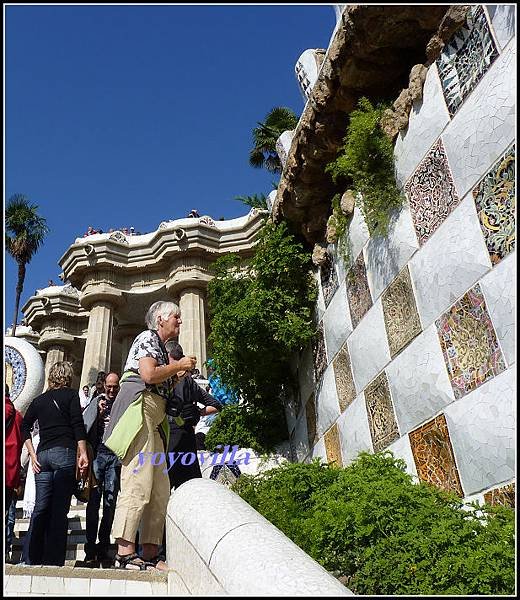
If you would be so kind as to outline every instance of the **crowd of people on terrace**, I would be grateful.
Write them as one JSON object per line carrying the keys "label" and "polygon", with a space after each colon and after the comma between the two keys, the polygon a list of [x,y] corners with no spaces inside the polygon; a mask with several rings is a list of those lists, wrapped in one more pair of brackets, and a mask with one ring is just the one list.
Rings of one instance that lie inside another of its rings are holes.
{"label": "crowd of people on terrace", "polygon": [[[132,225],[130,228],[126,227],[122,227],[118,229],[110,228],[107,233],[112,233],[116,231],[119,231],[128,236],[141,235],[143,234],[139,231],[135,231],[135,229]],[[104,233],[103,229],[96,229],[92,226],[88,226],[87,230],[82,237],[87,237],[91,235]]]}
{"label": "crowd of people on terrace", "polygon": [[[22,564],[63,566],[66,560],[68,519],[72,496],[84,499],[87,489],[85,567],[109,566],[129,570],[168,569],[165,561],[166,535],[165,530],[166,508],[171,492],[187,480],[202,476],[198,461],[176,461],[169,470],[154,467],[151,460],[142,464],[143,453],[182,452],[197,455],[197,451],[205,448],[203,433],[195,434],[200,419],[214,418],[224,405],[195,381],[200,376],[195,356],[186,356],[177,340],[182,322],[179,307],[171,302],[158,301],[151,305],[145,318],[147,328],[136,337],[130,349],[122,374],[99,372],[95,384],[82,386],[81,392],[72,388],[73,368],[70,362],[60,361],[50,367],[46,392],[34,398],[23,417],[14,407],[6,386],[6,548],[12,543],[17,499],[24,497],[24,517],[30,516],[30,525],[23,544]],[[24,495],[22,491],[22,446],[28,454]],[[115,539],[117,550],[112,556],[111,536]]]}

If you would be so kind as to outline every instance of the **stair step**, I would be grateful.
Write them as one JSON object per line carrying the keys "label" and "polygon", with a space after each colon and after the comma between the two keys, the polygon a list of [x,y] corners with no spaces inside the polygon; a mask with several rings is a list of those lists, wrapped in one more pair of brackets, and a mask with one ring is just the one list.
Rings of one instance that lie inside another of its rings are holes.
{"label": "stair step", "polygon": [[[86,518],[76,518],[70,519],[69,517],[68,525],[68,529],[77,532],[77,531],[86,529]],[[15,522],[14,532],[23,535],[28,531],[30,524],[30,519],[26,519]]]}

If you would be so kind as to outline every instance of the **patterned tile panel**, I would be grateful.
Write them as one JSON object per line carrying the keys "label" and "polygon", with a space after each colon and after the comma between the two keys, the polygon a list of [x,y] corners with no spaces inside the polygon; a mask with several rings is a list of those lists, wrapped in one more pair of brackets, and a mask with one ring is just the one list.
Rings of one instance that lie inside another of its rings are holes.
{"label": "patterned tile panel", "polygon": [[323,326],[320,325],[313,340],[313,350],[314,368],[315,380],[319,381],[328,364],[327,355],[323,330]]}
{"label": "patterned tile panel", "polygon": [[315,398],[314,393],[308,400],[305,407],[306,418],[307,426],[307,430],[309,446],[312,447],[315,443],[317,439],[316,411]]}
{"label": "patterned tile panel", "polygon": [[409,200],[411,213],[416,233],[419,242],[422,246],[445,220],[459,203],[459,199],[454,184],[447,157],[440,138],[433,146],[428,154],[419,165],[405,187]]}
{"label": "patterned tile panel", "polygon": [[490,491],[484,494],[484,498],[485,502],[493,506],[501,505],[506,507],[515,508],[515,483],[499,488]]}
{"label": "patterned tile panel", "polygon": [[342,460],[340,443],[339,432],[337,423],[334,423],[332,427],[325,433],[324,438],[327,460],[330,463],[334,462],[336,466],[342,467]]}
{"label": "patterned tile panel", "polygon": [[492,263],[496,264],[515,248],[515,148],[513,147],[505,153],[473,191],[476,206],[481,226]]}
{"label": "patterned tile panel", "polygon": [[421,331],[421,325],[416,305],[409,270],[407,266],[389,286],[382,295],[382,304],[391,357],[392,358],[413,340]]}
{"label": "patterned tile panel", "polygon": [[334,259],[330,252],[327,255],[327,260],[325,264],[320,267],[320,279],[325,304],[327,307],[329,303],[338,287],[339,283]]}
{"label": "patterned tile panel", "polygon": [[477,284],[436,321],[436,325],[455,398],[459,399],[501,372],[506,368],[503,356],[498,344],[495,332],[479,285]]}
{"label": "patterned tile panel", "polygon": [[385,448],[394,441],[399,438],[399,432],[390,395],[387,378],[385,372],[382,372],[372,383],[368,385],[365,391],[365,397],[370,430],[372,437],[374,451],[377,452]]}
{"label": "patterned tile panel", "polygon": [[465,99],[477,84],[493,62],[499,55],[485,15],[481,5],[469,10],[465,25],[459,29],[445,46],[441,55],[437,60],[439,74],[449,112],[453,116]]}
{"label": "patterned tile panel", "polygon": [[350,360],[346,343],[340,350],[333,362],[333,366],[336,384],[336,387],[341,413],[349,406],[356,396],[356,391],[353,379]]}
{"label": "patterned tile panel", "polygon": [[352,268],[346,278],[347,292],[353,329],[355,328],[366,313],[372,307],[372,300],[368,283],[363,253],[361,251]]}
{"label": "patterned tile panel", "polygon": [[433,484],[444,490],[454,492],[462,497],[463,493],[457,468],[455,462],[448,429],[445,417],[442,414],[409,434],[410,443],[419,478],[423,481]]}

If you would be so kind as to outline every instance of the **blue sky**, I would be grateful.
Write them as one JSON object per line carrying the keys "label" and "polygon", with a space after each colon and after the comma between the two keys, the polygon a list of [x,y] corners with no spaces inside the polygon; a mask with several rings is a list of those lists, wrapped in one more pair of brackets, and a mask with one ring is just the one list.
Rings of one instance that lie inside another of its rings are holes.
{"label": "blue sky", "polygon": [[[335,25],[333,5],[316,5],[159,5],[81,6],[9,5],[5,9],[5,201],[14,193],[24,193],[46,219],[51,231],[44,245],[29,264],[20,306],[50,279],[58,283],[58,261],[70,244],[85,232],[88,225],[103,229],[133,226],[143,233],[155,230],[161,221],[184,217],[192,207],[217,219],[238,217],[248,211],[234,196],[271,192],[274,177],[266,171],[251,168],[248,163],[252,128],[275,106],[289,106],[299,115],[304,105],[293,70],[299,55],[307,48],[326,48]],[[16,262],[5,256],[5,322],[12,322],[17,271]]]}

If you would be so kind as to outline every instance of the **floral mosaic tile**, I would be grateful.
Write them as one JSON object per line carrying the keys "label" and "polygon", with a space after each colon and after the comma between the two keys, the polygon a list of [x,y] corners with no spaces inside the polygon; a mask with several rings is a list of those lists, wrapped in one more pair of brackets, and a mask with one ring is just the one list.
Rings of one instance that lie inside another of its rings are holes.
{"label": "floral mosaic tile", "polygon": [[315,380],[319,381],[328,364],[325,342],[323,330],[323,326],[321,324],[318,328],[317,332],[313,339],[313,352],[314,366]]}
{"label": "floral mosaic tile", "polygon": [[411,279],[408,267],[401,271],[401,272],[385,291],[382,296],[382,305],[390,352],[392,358],[413,340],[421,331],[421,325],[419,316],[412,287]]}
{"label": "floral mosaic tile", "polygon": [[305,408],[309,446],[312,447],[317,440],[317,427],[316,410],[315,397],[313,393],[308,400],[306,404]]}
{"label": "floral mosaic tile", "polygon": [[484,498],[485,502],[493,506],[499,505],[508,507],[515,508],[515,483],[499,488],[490,491],[484,494]]}
{"label": "floral mosaic tile", "polygon": [[349,304],[352,323],[354,329],[363,317],[372,306],[372,299],[369,288],[363,252],[361,252],[352,267],[346,279],[346,287]]}
{"label": "floral mosaic tile", "polygon": [[384,370],[373,382],[368,385],[364,392],[369,423],[372,439],[374,451],[377,452],[385,448],[394,441],[399,438],[399,432],[394,413],[393,405],[391,400],[387,378]]}
{"label": "floral mosaic tile", "polygon": [[324,437],[324,441],[327,459],[328,463],[335,463],[335,465],[340,467],[343,466],[342,461],[341,448],[340,443],[339,432],[337,423],[334,423],[332,427],[325,433]]}
{"label": "floral mosaic tile", "polygon": [[453,492],[462,497],[463,493],[457,468],[454,457],[450,438],[445,416],[442,414],[409,434],[410,443],[419,478],[423,481],[430,483],[444,490]]}
{"label": "floral mosaic tile", "polygon": [[325,304],[327,307],[339,285],[338,277],[334,260],[330,252],[327,252],[327,259],[325,264],[320,267],[320,278],[323,294]]}
{"label": "floral mosaic tile", "polygon": [[485,302],[480,286],[477,284],[436,321],[437,329],[444,357],[448,370],[448,375],[457,400],[478,387],[501,372],[506,368],[505,363]]}
{"label": "floral mosaic tile", "polygon": [[495,265],[515,249],[515,148],[513,147],[500,158],[492,169],[474,189],[473,194],[481,227],[490,256],[491,262]]}
{"label": "floral mosaic tile", "polygon": [[411,214],[419,244],[423,245],[445,220],[459,203],[460,199],[455,188],[445,149],[440,138],[419,165],[405,186],[405,190],[408,196]]}
{"label": "floral mosaic tile", "polygon": [[442,87],[449,112],[452,117],[468,95],[472,91],[498,55],[497,48],[490,32],[490,28],[483,10],[482,6],[477,6],[469,10],[465,25],[459,29],[445,46],[441,55],[437,60],[437,65]]}
{"label": "floral mosaic tile", "polygon": [[352,402],[356,396],[356,390],[353,378],[350,358],[348,352],[347,344],[344,344],[333,361],[333,366],[336,384],[336,389],[340,407],[340,411],[343,412]]}

